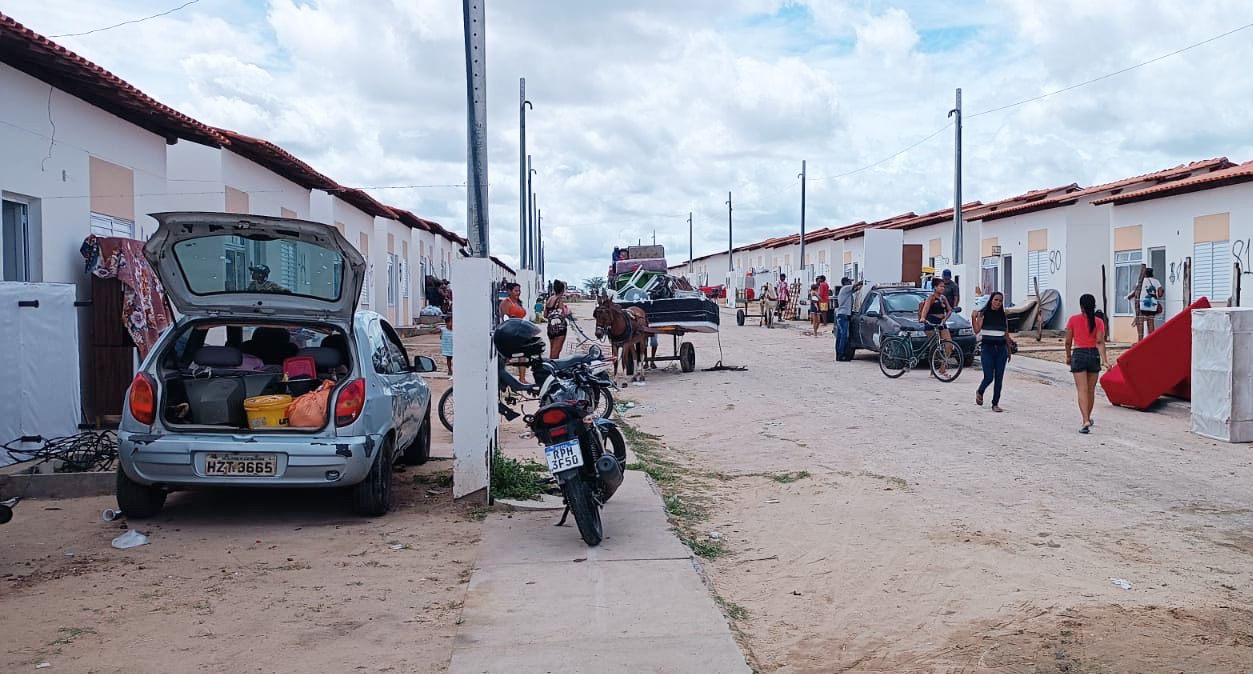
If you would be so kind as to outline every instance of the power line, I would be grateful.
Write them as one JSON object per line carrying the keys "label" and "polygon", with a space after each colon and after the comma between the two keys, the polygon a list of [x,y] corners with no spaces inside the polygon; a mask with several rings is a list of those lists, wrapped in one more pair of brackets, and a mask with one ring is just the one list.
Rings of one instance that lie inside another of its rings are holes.
{"label": "power line", "polygon": [[140,18],[125,21],[112,25],[82,32],[50,35],[51,38],[75,37],[88,35],[101,32],[128,25],[141,23],[153,19],[169,15],[201,1],[199,0],[190,0],[181,5],[160,13]]}
{"label": "power line", "polygon": [[1049,97],[1072,90],[1122,74],[1191,50],[1247,29],[1253,27],[1253,23],[1249,23],[1231,30],[1148,60],[1082,82],[1026,99],[965,116],[968,119],[1005,110]]}
{"label": "power line", "polygon": [[[1157,62],[1189,51],[1253,27],[1253,23],[1248,23],[1233,29],[1148,60],[1059,89],[1039,95],[965,116],[967,120],[977,117],[1009,109],[1083,87]],[[876,162],[837,175],[808,179],[815,182],[838,179],[856,174],[874,168],[903,154],[921,145],[951,127],[951,123],[940,128],[918,141]]]}

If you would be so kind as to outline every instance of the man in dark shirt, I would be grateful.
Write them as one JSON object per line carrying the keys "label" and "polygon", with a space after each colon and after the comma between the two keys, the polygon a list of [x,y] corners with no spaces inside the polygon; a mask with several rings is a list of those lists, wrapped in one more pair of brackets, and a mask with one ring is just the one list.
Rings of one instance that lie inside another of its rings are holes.
{"label": "man in dark shirt", "polygon": [[959,302],[960,298],[960,291],[957,283],[953,282],[952,271],[946,268],[942,273],[942,278],[945,284],[944,293],[950,307],[955,309],[960,306]]}

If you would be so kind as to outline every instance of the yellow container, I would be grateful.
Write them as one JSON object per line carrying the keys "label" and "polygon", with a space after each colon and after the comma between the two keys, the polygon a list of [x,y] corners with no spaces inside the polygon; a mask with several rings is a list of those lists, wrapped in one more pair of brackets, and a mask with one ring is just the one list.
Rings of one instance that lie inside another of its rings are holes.
{"label": "yellow container", "polygon": [[266,395],[249,398],[244,401],[244,405],[250,429],[284,428],[288,425],[287,410],[293,401],[292,396],[284,394],[278,395]]}

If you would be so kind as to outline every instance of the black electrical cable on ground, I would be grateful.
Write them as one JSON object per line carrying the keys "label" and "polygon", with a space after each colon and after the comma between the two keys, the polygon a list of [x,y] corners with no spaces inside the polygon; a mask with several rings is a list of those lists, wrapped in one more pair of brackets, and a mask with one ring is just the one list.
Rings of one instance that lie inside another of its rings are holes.
{"label": "black electrical cable on ground", "polygon": [[11,441],[0,446],[10,459],[16,462],[34,462],[38,464],[53,461],[60,461],[53,469],[60,473],[108,471],[113,469],[118,453],[116,436],[113,431],[86,431],[77,435],[46,439],[41,447],[33,448],[23,448],[18,445],[23,444],[21,439]]}

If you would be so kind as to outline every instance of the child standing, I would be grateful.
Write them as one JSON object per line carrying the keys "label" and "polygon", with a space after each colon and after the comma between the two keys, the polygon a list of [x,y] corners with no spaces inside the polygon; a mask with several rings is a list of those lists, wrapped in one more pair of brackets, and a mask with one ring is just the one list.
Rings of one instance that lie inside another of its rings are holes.
{"label": "child standing", "polygon": [[440,341],[441,347],[441,353],[445,358],[449,376],[451,377],[453,373],[453,318],[450,313],[444,315],[444,325],[440,329],[441,337]]}

